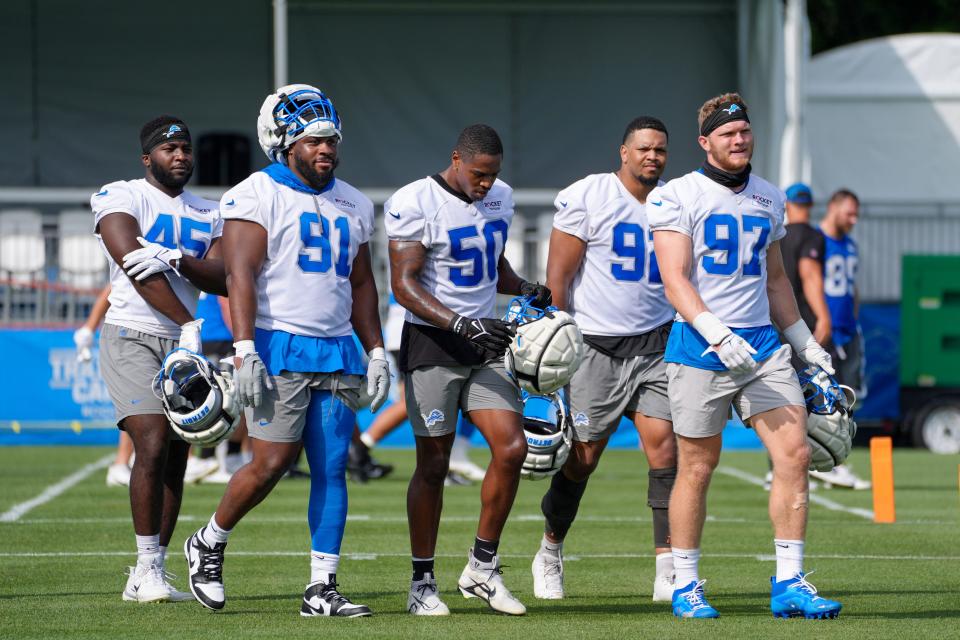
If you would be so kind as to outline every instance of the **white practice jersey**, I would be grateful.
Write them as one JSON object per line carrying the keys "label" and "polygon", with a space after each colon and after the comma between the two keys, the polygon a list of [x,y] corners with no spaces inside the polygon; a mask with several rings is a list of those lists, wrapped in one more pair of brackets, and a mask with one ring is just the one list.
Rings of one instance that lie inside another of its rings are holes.
{"label": "white practice jersey", "polygon": [[247,220],[262,226],[267,232],[267,254],[256,282],[258,297],[256,327],[310,337],[339,337],[351,335],[352,288],[349,277],[360,246],[368,242],[372,234],[374,221],[373,204],[366,196],[343,180],[335,179],[329,188],[317,195],[297,190],[277,182],[265,172],[259,170],[230,190],[221,197],[221,208],[225,220]]}
{"label": "white practice jersey", "polygon": [[760,177],[752,175],[744,189],[738,193],[715,182],[697,170],[655,189],[647,198],[647,215],[652,231],[664,230],[677,231],[692,238],[693,264],[690,279],[709,310],[728,326],[736,328],[760,327],[771,324],[766,287],[767,279],[766,253],[770,244],[784,237],[784,195],[779,189]]}
{"label": "white practice jersey", "polygon": [[[95,229],[106,215],[118,213],[128,214],[135,218],[145,239],[172,249],[179,248],[183,254],[198,258],[204,258],[214,239],[221,236],[223,225],[217,204],[185,191],[174,199],[142,179],[109,183],[91,197],[91,208],[94,214]],[[180,326],[155,309],[141,297],[119,264],[114,261],[107,250],[100,235],[96,233],[110,266],[111,292],[109,296],[110,306],[105,317],[105,322],[160,337],[178,339],[180,334]],[[164,272],[174,292],[190,313],[195,315],[199,291],[195,286],[172,270]]]}
{"label": "white practice jersey", "polygon": [[643,334],[668,322],[675,313],[666,299],[653,248],[652,236],[647,221],[646,207],[633,196],[613,172],[588,176],[560,192],[555,201],[554,228],[578,238],[587,244],[584,259],[571,284],[568,309],[584,334],[607,336],[631,336]]}
{"label": "white practice jersey", "polygon": [[[391,240],[421,242],[428,252],[420,278],[421,285],[446,307],[468,318],[494,317],[498,276],[497,265],[506,243],[510,223],[514,214],[512,188],[498,179],[482,201],[470,202],[439,183],[432,176],[409,184],[397,191],[384,205],[387,237]],[[425,325],[429,324],[407,311],[406,321]]]}

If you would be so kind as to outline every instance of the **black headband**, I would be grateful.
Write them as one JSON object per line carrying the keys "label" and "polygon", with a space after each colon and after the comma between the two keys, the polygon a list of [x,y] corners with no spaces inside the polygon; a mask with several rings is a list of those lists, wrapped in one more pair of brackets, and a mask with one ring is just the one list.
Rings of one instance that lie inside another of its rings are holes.
{"label": "black headband", "polygon": [[141,136],[141,144],[143,153],[148,154],[157,146],[171,140],[182,140],[191,141],[191,137],[186,125],[182,121],[170,119],[157,125],[149,134]]}
{"label": "black headband", "polygon": [[711,115],[706,118],[700,128],[700,136],[707,136],[721,126],[730,122],[739,121],[743,121],[750,122],[746,109],[741,102],[723,102],[719,106]]}

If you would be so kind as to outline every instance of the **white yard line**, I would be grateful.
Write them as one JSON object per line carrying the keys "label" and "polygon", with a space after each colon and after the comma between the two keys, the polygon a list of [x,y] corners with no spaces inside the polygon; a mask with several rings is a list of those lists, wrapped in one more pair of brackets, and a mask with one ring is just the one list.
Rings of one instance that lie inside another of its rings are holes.
{"label": "white yard line", "polygon": [[[960,556],[853,554],[807,554],[806,559],[897,561],[960,561]],[[74,558],[135,556],[135,551],[84,551],[72,552],[63,551],[59,552],[0,552],[0,558]],[[653,553],[644,553],[604,554],[576,554],[565,556],[564,561],[571,561],[605,559],[641,559],[654,557]],[[229,551],[227,555],[235,557],[308,557],[310,553],[303,551],[289,551],[268,550],[264,551]],[[343,553],[340,557],[354,560],[375,560],[379,558],[409,558],[409,552],[395,552]],[[764,562],[773,562],[776,556],[769,554],[728,553],[709,553],[710,558],[749,559]],[[434,557],[463,559],[465,554],[438,554]],[[501,554],[502,558],[529,558],[529,555]]]}
{"label": "white yard line", "polygon": [[0,516],[0,522],[16,522],[24,515],[33,509],[49,502],[85,479],[95,472],[108,466],[115,457],[111,454],[85,466],[56,483],[49,486],[37,496],[27,501],[15,505]]}
{"label": "white yard line", "polygon": [[[875,515],[871,510],[853,507],[848,507],[817,494],[811,492],[809,496],[810,502],[821,506],[829,510],[843,512],[873,521]],[[764,484],[764,478],[749,473],[733,467],[719,466],[716,470],[717,473],[733,477],[762,488]]]}

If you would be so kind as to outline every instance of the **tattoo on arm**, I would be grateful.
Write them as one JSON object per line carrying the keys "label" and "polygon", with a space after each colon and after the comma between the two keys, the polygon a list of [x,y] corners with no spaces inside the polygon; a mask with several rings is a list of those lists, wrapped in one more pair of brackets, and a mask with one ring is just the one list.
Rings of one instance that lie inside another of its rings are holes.
{"label": "tattoo on arm", "polygon": [[418,241],[400,241],[390,240],[389,245],[389,254],[391,270],[391,286],[398,303],[410,311],[419,318],[438,327],[446,329],[456,314],[425,289],[419,280],[426,258],[426,248]]}

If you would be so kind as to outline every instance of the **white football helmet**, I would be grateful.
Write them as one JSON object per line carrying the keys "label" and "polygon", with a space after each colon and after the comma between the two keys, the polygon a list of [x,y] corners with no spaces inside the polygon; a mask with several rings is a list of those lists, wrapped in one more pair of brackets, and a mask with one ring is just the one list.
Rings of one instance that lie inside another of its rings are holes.
{"label": "white football helmet", "polygon": [[829,471],[846,460],[850,452],[857,427],[852,417],[851,410],[856,400],[855,393],[850,387],[838,384],[834,378],[818,367],[807,367],[798,374],[808,411],[807,424],[807,438],[811,451],[811,460],[809,469],[815,471]]}
{"label": "white football helmet", "polygon": [[521,472],[522,477],[533,480],[539,480],[552,476],[563,466],[570,452],[572,440],[572,428],[570,419],[560,395],[555,393],[549,396],[525,394],[523,420],[524,434],[526,438],[528,450]]}
{"label": "white football helmet", "polygon": [[164,410],[173,430],[186,442],[197,445],[212,446],[226,439],[240,422],[241,408],[236,400],[235,391],[230,373],[218,371],[203,357],[193,352],[179,348],[168,353],[154,381],[154,392],[163,402]]}
{"label": "white football helmet", "polygon": [[504,319],[508,322],[517,322],[517,333],[504,357],[505,366],[524,391],[533,394],[547,395],[556,392],[569,382],[581,363],[583,355],[583,342],[582,335],[573,318],[567,313],[552,307],[540,309],[531,306],[529,298],[517,297],[511,301]]}
{"label": "white football helmet", "polygon": [[257,122],[258,142],[269,159],[274,162],[284,163],[283,151],[298,140],[306,136],[329,137],[335,136],[342,139],[341,121],[331,100],[315,87],[304,84],[294,84],[281,87],[274,93],[268,96],[261,107]]}

